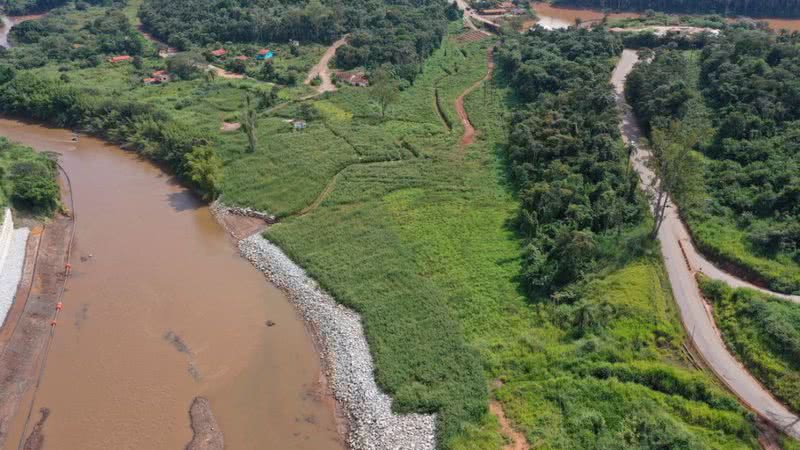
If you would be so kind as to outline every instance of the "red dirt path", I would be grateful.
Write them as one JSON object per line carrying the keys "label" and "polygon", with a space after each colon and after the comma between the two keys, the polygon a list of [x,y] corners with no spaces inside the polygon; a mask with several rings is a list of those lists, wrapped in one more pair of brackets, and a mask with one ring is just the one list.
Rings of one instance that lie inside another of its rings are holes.
{"label": "red dirt path", "polygon": [[464,133],[460,141],[460,145],[464,147],[472,144],[477,133],[470,121],[467,113],[464,107],[464,98],[479,87],[482,82],[491,78],[494,69],[493,52],[493,48],[490,48],[487,53],[487,72],[485,76],[464,91],[455,101],[455,109],[464,127]]}

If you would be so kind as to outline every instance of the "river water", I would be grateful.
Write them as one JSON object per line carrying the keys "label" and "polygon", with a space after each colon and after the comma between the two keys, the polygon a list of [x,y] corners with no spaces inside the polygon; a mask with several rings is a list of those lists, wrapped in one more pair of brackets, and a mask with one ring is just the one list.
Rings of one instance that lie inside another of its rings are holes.
{"label": "river water", "polygon": [[[227,449],[343,449],[332,402],[325,393],[319,360],[305,326],[283,294],[264,280],[263,276],[238,255],[234,242],[213,219],[207,207],[157,167],[117,147],[83,135],[74,143],[70,132],[0,118],[0,135],[43,151],[57,151],[72,181],[77,223],[73,260],[73,275],[64,298],[64,307],[35,404],[30,429],[43,406],[52,412],[44,427],[45,448],[62,450],[181,449],[192,439],[188,410],[194,396],[207,396],[224,435]],[[7,447],[16,449],[30,401],[29,394],[13,421]]]}
{"label": "river water", "polygon": [[[547,3],[539,2],[535,2],[531,4],[539,19],[538,23],[546,29],[551,29],[566,28],[575,24],[575,20],[579,19],[584,22],[596,21],[600,20],[604,17],[604,13],[599,10],[567,8],[563,7],[555,7]],[[790,31],[800,31],[800,19],[756,19],[767,22],[771,28],[775,30],[786,29]],[[610,13],[608,18],[613,19],[640,17],[639,13]]]}

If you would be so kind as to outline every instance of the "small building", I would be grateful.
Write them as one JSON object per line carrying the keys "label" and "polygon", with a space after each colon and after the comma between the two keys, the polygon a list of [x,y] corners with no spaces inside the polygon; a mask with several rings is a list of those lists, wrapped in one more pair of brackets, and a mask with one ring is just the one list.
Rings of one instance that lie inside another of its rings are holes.
{"label": "small building", "polygon": [[171,81],[171,75],[167,71],[163,70],[159,70],[152,73],[150,78],[144,78],[143,83],[150,85],[166,83]]}
{"label": "small building", "polygon": [[114,56],[109,59],[109,62],[114,63],[129,61],[133,59],[131,56],[127,55],[120,55],[118,56]]}
{"label": "small building", "polygon": [[247,56],[243,55],[239,55],[235,57],[236,60],[243,61],[247,61],[250,59]]}
{"label": "small building", "polygon": [[267,60],[273,58],[274,54],[272,50],[268,49],[260,49],[256,56],[256,60]]}
{"label": "small building", "polygon": [[335,74],[338,81],[344,82],[352,86],[365,87],[369,86],[369,81],[363,73],[359,72],[352,72],[340,71]]}
{"label": "small building", "polygon": [[304,120],[299,119],[295,119],[290,122],[295,130],[302,130],[306,128],[307,124],[308,123]]}
{"label": "small building", "polygon": [[224,48],[219,48],[221,49],[217,49],[210,52],[212,56],[219,57],[224,56],[227,52]]}

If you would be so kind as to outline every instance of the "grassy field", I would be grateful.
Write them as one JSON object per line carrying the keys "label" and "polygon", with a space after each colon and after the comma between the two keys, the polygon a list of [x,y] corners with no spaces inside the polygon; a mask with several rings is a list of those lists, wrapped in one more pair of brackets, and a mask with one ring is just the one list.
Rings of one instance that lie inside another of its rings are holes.
{"label": "grassy field", "polygon": [[756,377],[777,397],[784,401],[789,408],[795,411],[800,411],[800,306],[781,299],[768,297],[755,291],[743,289],[732,289],[718,282],[704,279],[700,283],[705,296],[713,302],[715,319],[728,346]]}
{"label": "grassy field", "polygon": [[[597,335],[579,335],[555,306],[527,298],[519,291],[520,240],[509,224],[518,207],[505,178],[500,151],[505,141],[507,118],[515,104],[504,87],[491,84],[478,89],[466,99],[466,107],[480,134],[477,143],[465,149],[457,147],[458,126],[449,133],[434,111],[433,90],[438,84],[446,113],[454,116],[453,99],[485,71],[484,47],[471,44],[464,48],[469,56],[457,73],[441,61],[459,57],[451,40],[426,64],[426,72],[395,106],[388,121],[380,125],[383,134],[413,144],[421,157],[350,166],[339,174],[332,191],[318,209],[301,217],[289,217],[267,233],[341,301],[361,312],[378,365],[378,382],[398,399],[399,409],[438,410],[443,444],[456,449],[499,448],[502,442],[495,419],[484,412],[486,392],[498,399],[535,448],[586,448],[602,442],[608,449],[639,445],[632,430],[647,429],[674,443],[685,442],[692,448],[756,448],[753,429],[743,409],[707,375],[692,368],[682,350],[683,334],[656,250],[597,278],[579,293],[589,301],[613,309],[615,319]],[[364,142],[357,134],[375,131],[363,91],[345,90],[321,102],[333,127],[350,142]],[[640,420],[631,418],[630,411],[639,412]]]}
{"label": "grassy field", "polygon": [[[453,106],[456,97],[486,73],[486,53],[491,40],[460,45],[454,38],[460,27],[455,22],[446,41],[426,62],[414,85],[402,92],[382,121],[367,89],[344,87],[337,93],[305,101],[321,113],[302,131],[294,131],[286,121],[297,116],[307,88],[285,89],[280,96],[291,105],[259,114],[257,152],[245,154],[246,140],[242,132],[222,133],[222,121],[236,121],[245,94],[272,88],[270,84],[249,80],[180,81],[161,86],[142,86],[130,64],[67,71],[71,84],[105,95],[137,99],[159,106],[179,121],[209,133],[224,164],[223,201],[258,208],[283,217],[267,234],[341,302],[361,313],[375,363],[378,384],[394,397],[397,411],[437,412],[440,447],[459,449],[499,449],[505,443],[495,418],[488,413],[487,400],[494,396],[535,448],[650,448],[655,446],[728,449],[757,447],[753,427],[742,408],[705,373],[693,369],[682,349],[683,335],[656,248],[648,247],[575,289],[578,297],[609,316],[604,327],[587,333],[555,303],[526,297],[520,290],[521,240],[510,224],[519,206],[506,179],[502,150],[506,140],[508,116],[518,106],[503,83],[486,83],[466,98],[466,108],[479,133],[476,143],[464,149],[457,144],[463,130]],[[159,68],[165,63],[157,58],[145,58],[145,69]],[[436,111],[436,90],[443,115],[452,122],[451,130]],[[48,66],[35,71],[58,76],[58,67]]]}

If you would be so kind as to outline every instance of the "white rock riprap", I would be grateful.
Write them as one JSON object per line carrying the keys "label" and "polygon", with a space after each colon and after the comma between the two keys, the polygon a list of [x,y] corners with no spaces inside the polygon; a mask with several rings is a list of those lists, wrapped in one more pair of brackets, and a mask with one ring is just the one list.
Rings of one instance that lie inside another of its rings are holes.
{"label": "white rock riprap", "polygon": [[398,415],[391,412],[391,398],[379,390],[373,375],[373,362],[358,314],[339,304],[276,246],[258,234],[238,242],[241,254],[255,265],[274,284],[285,291],[313,330],[325,364],[328,378],[335,397],[349,420],[348,445],[355,450],[426,450],[435,448],[435,415],[412,414]]}
{"label": "white rock riprap", "polygon": [[4,217],[0,217],[1,240],[0,245],[0,325],[2,325],[13,303],[22,274],[25,257],[26,245],[29,231],[26,227],[14,230],[10,212],[6,209]]}

